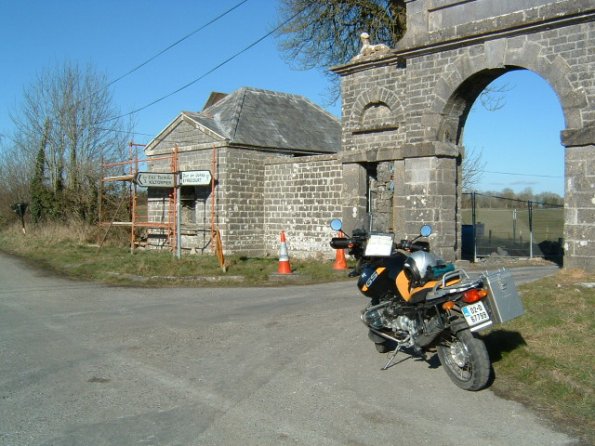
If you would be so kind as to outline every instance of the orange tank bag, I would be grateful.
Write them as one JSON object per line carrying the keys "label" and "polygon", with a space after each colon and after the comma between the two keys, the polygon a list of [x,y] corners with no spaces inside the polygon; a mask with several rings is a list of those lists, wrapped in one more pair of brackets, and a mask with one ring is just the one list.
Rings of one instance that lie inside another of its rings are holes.
{"label": "orange tank bag", "polygon": [[[412,303],[417,303],[425,300],[427,295],[435,286],[437,284],[441,282],[440,280],[432,280],[420,287],[410,288],[410,282],[403,269],[397,276],[396,281],[397,289],[405,301]],[[461,281],[458,277],[446,283],[447,287]]]}

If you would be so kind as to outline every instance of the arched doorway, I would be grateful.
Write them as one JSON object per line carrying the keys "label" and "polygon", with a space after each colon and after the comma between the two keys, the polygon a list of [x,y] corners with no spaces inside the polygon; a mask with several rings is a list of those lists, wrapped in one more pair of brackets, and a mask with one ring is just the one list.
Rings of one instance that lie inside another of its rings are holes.
{"label": "arched doorway", "polygon": [[[465,117],[461,139],[465,149],[462,173],[461,220],[462,226],[462,258],[474,259],[493,255],[523,257],[543,257],[562,265],[563,258],[564,216],[563,200],[564,194],[564,148],[560,142],[560,133],[565,127],[563,114],[558,98],[549,84],[538,75],[528,70],[515,69],[500,75],[479,94]],[[489,75],[483,74],[481,78],[487,80],[501,71],[497,70]],[[474,86],[483,84],[477,81]]]}
{"label": "arched doorway", "polygon": [[475,190],[483,192],[499,192],[506,188],[511,189],[517,194],[529,189],[543,198],[549,193],[564,197],[564,148],[560,141],[560,134],[565,128],[564,118],[558,97],[552,88],[542,77],[528,70],[515,70],[507,72],[492,82],[488,86],[473,104],[466,121],[463,142],[467,154],[481,155],[481,179],[472,185]]}

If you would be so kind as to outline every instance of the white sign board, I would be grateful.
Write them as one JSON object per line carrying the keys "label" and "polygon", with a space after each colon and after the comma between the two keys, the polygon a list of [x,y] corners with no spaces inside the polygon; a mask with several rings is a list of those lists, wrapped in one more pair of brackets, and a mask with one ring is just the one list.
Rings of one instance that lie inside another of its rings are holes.
{"label": "white sign board", "polygon": [[143,172],[139,172],[136,176],[135,180],[136,184],[142,187],[152,187],[171,188],[175,187],[175,178],[173,173],[161,173]]}
{"label": "white sign board", "polygon": [[394,234],[376,234],[372,233],[367,242],[365,253],[364,256],[381,257],[388,257],[391,255],[394,241]]}
{"label": "white sign board", "polygon": [[180,185],[199,186],[210,185],[212,178],[210,170],[197,170],[195,171],[185,171],[181,172],[180,179]]}

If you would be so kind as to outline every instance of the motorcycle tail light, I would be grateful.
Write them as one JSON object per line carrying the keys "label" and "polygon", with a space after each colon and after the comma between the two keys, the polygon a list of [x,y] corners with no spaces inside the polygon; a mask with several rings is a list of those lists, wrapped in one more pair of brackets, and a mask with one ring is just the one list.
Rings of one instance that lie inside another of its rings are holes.
{"label": "motorcycle tail light", "polygon": [[488,294],[487,290],[481,289],[470,289],[465,292],[464,291],[463,298],[462,297],[463,302],[471,304],[477,302],[487,296]]}

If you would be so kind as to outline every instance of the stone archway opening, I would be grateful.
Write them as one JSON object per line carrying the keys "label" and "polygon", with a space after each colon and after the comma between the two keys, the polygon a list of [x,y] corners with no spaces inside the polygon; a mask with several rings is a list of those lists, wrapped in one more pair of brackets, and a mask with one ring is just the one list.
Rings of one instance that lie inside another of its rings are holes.
{"label": "stone archway opening", "polygon": [[[560,134],[565,128],[564,115],[560,101],[552,87],[539,75],[524,68],[512,66],[498,69],[487,69],[479,72],[464,81],[454,92],[444,108],[437,134],[438,141],[464,147],[466,152],[488,150],[490,156],[481,160],[487,163],[487,172],[493,175],[503,175],[501,181],[479,184],[478,189],[495,191],[513,185],[518,189],[536,187],[536,193],[549,192],[564,197],[564,148],[560,141]],[[482,94],[491,95],[505,94],[503,101],[493,100],[494,109],[486,109],[479,99]],[[500,166],[490,169],[490,160],[496,154],[506,157],[507,163],[504,169]],[[543,164],[546,159],[552,167],[543,172],[535,168],[537,159]],[[489,89],[494,85],[492,94]],[[520,81],[521,85],[514,85]]]}
{"label": "stone archway opening", "polygon": [[555,91],[543,77],[529,70],[509,70],[488,85],[485,95],[477,98],[465,120],[462,144],[465,148],[465,154],[470,154],[473,161],[481,166],[466,166],[470,168],[479,167],[482,171],[477,179],[468,186],[472,190],[498,192],[508,188],[516,194],[535,195],[538,201],[553,201],[557,204],[565,196],[564,185],[565,148],[561,143],[560,135],[565,128],[565,120],[560,100]]}
{"label": "stone archway opening", "polygon": [[[457,88],[447,104],[438,135],[442,141],[464,147],[465,156],[470,154],[474,164],[463,163],[461,158],[463,184],[459,217],[462,228],[462,254],[464,258],[488,256],[495,253],[526,257],[545,257],[561,264],[563,255],[564,215],[562,198],[564,194],[564,149],[560,141],[560,133],[565,127],[564,117],[559,99],[551,86],[540,76],[528,70],[514,67],[507,69],[484,70],[471,77]],[[480,98],[482,94],[492,95],[486,106]],[[474,184],[467,181],[467,177],[475,172],[476,176]],[[473,227],[476,243],[469,239],[469,232]],[[479,200],[474,194],[471,200],[471,192],[480,192]]]}

